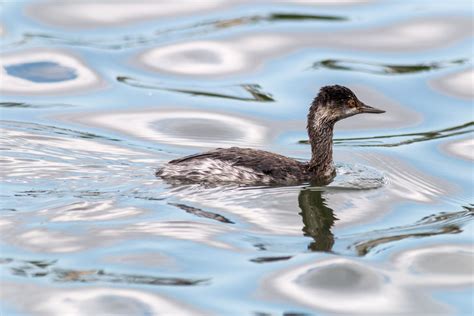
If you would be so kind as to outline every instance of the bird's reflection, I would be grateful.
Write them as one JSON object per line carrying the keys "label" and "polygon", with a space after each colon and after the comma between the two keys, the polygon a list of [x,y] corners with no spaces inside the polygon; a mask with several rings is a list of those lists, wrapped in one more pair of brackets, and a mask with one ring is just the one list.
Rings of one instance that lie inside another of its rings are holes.
{"label": "bird's reflection", "polygon": [[331,251],[334,243],[334,236],[331,231],[332,226],[337,219],[334,215],[333,210],[327,206],[323,194],[324,192],[317,190],[312,190],[308,188],[303,188],[299,194],[298,200],[304,225],[303,229],[305,236],[309,236],[313,238],[315,242],[311,242],[307,247],[312,251]]}

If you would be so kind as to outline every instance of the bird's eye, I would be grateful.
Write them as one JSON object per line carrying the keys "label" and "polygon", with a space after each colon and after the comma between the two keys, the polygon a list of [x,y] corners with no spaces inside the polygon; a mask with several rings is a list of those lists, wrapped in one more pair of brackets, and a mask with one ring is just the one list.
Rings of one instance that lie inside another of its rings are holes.
{"label": "bird's eye", "polygon": [[350,99],[347,103],[349,107],[355,107],[356,105],[355,101],[352,99]]}

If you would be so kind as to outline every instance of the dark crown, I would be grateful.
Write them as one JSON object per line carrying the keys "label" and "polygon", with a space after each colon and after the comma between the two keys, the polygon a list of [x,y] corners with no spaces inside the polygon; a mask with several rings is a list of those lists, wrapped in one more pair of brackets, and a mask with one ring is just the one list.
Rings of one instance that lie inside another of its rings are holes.
{"label": "dark crown", "polygon": [[354,93],[348,88],[343,86],[337,85],[332,85],[330,86],[326,86],[322,87],[313,102],[316,103],[327,103],[332,101],[334,102],[347,100],[352,99],[357,99]]}

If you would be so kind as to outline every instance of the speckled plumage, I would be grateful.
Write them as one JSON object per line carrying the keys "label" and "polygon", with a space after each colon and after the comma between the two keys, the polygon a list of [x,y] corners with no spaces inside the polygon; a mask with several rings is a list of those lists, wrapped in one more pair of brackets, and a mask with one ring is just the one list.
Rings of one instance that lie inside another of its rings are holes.
{"label": "speckled plumage", "polygon": [[171,180],[199,182],[235,182],[248,185],[257,184],[295,184],[309,181],[308,165],[306,164],[284,156],[261,150],[246,148],[230,147],[232,148],[220,148],[207,152],[189,156],[171,161],[163,168],[158,170],[156,175]]}
{"label": "speckled plumage", "polygon": [[225,149],[221,148],[202,153],[189,156],[171,161],[156,172],[156,176],[168,180],[180,182],[215,183],[229,182],[247,185],[292,185],[310,182],[314,184],[323,185],[330,183],[336,174],[332,156],[332,141],[334,124],[339,120],[361,113],[381,113],[385,112],[366,105],[359,101],[352,91],[342,86],[335,85],[323,87],[313,101],[309,110],[307,127],[311,146],[312,158],[307,164],[281,155],[261,150],[234,147]]}

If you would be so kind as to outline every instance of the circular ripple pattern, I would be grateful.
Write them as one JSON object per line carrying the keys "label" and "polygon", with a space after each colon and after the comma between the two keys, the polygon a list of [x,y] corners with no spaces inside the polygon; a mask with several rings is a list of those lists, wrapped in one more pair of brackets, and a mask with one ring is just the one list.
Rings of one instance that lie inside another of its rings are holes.
{"label": "circular ripple pattern", "polygon": [[3,93],[12,94],[58,94],[95,88],[101,85],[101,80],[96,73],[77,58],[61,51],[43,50],[37,50],[33,51],[25,51],[13,54],[8,53],[2,55],[0,62],[0,68],[2,79],[2,83],[0,89]]}

